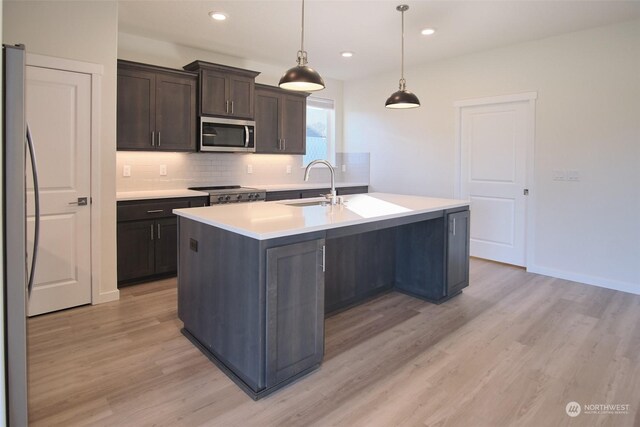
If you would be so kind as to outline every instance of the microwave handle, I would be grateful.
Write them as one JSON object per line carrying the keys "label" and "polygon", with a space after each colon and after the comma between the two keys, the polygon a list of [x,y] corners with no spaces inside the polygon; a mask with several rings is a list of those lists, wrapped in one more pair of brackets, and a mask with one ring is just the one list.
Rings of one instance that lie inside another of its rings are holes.
{"label": "microwave handle", "polygon": [[248,126],[244,126],[245,130],[245,143],[244,147],[247,148],[248,148],[249,140],[249,128]]}

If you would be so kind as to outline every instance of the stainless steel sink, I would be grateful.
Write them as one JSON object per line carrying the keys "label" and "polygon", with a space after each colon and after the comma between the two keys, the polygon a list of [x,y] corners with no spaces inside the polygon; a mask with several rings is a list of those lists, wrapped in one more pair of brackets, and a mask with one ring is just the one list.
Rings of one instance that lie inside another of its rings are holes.
{"label": "stainless steel sink", "polygon": [[282,203],[282,204],[290,206],[300,207],[313,206],[325,206],[329,203],[325,200],[317,200],[315,201],[310,201],[292,202]]}

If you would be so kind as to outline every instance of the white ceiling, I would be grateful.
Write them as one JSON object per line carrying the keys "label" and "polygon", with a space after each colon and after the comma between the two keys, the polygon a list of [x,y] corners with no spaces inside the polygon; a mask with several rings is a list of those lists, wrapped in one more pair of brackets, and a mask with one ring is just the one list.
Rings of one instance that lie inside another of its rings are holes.
{"label": "white ceiling", "polygon": [[[405,14],[405,35],[406,63],[410,65],[590,28],[640,18],[640,1],[477,1],[335,0],[306,0],[305,47],[309,55],[309,64],[324,76],[347,80],[358,76],[374,74],[400,68],[400,14],[394,7],[404,2],[411,7]],[[162,1],[120,1],[119,14],[120,31],[285,67],[293,66],[300,41],[300,0]],[[225,12],[230,17],[224,22],[213,21],[207,14],[213,10]],[[428,37],[419,33],[425,27],[437,28],[436,35]],[[345,59],[339,55],[344,49],[356,52],[353,58]]]}

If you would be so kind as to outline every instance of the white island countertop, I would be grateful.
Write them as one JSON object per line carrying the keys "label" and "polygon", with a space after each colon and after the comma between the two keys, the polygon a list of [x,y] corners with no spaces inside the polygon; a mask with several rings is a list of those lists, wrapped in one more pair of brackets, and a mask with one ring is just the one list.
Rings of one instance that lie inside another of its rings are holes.
{"label": "white island countertop", "polygon": [[264,240],[293,235],[402,217],[466,206],[470,205],[469,201],[382,193],[370,193],[344,196],[345,204],[333,206],[291,206],[292,203],[308,203],[322,198],[267,202],[227,204],[185,209],[177,209],[172,211],[179,216],[260,240]]}

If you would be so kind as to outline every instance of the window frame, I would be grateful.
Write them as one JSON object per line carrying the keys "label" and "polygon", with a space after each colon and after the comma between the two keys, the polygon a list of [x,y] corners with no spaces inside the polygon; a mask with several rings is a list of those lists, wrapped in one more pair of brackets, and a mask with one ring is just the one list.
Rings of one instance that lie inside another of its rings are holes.
{"label": "window frame", "polygon": [[[328,111],[327,126],[327,160],[335,167],[337,167],[336,162],[336,146],[335,142],[336,138],[335,119],[335,102],[333,99],[310,96],[307,99],[306,109],[313,108],[326,110]],[[306,154],[302,156],[302,168],[305,168],[307,163],[305,159]],[[314,165],[313,167],[323,167],[320,165]],[[305,139],[306,137],[306,123],[305,125]]]}

